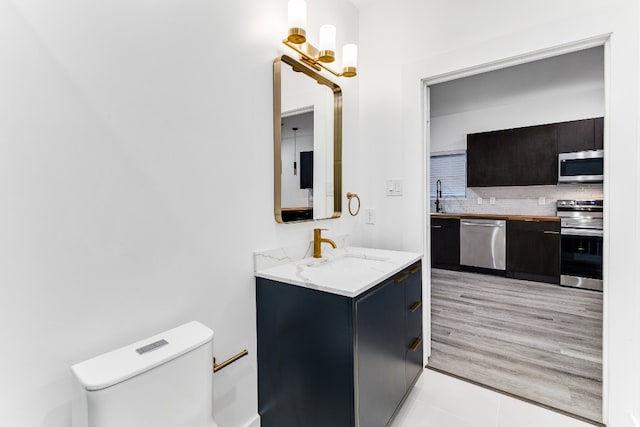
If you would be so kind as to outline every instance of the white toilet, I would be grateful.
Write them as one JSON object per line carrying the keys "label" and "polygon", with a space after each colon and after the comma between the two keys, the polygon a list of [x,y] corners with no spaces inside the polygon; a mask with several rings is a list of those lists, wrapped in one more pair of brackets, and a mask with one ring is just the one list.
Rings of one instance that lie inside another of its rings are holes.
{"label": "white toilet", "polygon": [[73,427],[217,427],[212,414],[213,376],[213,331],[200,323],[195,321],[72,366],[72,370],[78,381],[73,403]]}

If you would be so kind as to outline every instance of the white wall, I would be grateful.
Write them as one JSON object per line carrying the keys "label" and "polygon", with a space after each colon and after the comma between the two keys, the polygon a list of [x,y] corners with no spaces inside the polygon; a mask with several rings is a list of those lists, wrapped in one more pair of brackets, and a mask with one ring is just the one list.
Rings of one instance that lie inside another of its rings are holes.
{"label": "white wall", "polygon": [[[282,139],[282,207],[313,207],[313,203],[310,203],[309,196],[310,189],[301,189],[300,186],[300,152],[314,150],[313,134],[308,134],[301,134],[296,137],[295,146],[293,138]],[[293,164],[294,160],[294,146],[295,148],[295,157],[297,164],[298,171],[295,176]]]}
{"label": "white wall", "polygon": [[604,50],[601,46],[594,48],[506,68],[430,86],[430,129],[431,135],[430,146],[431,152],[466,149],[466,134],[604,116]]}
{"label": "white wall", "polygon": [[[257,412],[254,287],[252,251],[311,239],[314,225],[329,228],[328,236],[345,233],[354,221],[349,217],[316,223],[278,225],[273,218],[272,59],[283,52],[280,42],[286,31],[287,0],[191,1],[162,1],[0,0],[0,275],[0,379],[0,426],[70,426],[71,364],[196,318],[215,330],[215,355],[222,360],[247,347],[251,355],[215,375],[215,415],[221,427],[242,426],[250,422]],[[357,10],[346,0],[309,0],[309,30],[314,35],[321,24],[332,20],[339,28],[338,43],[358,40]],[[356,157],[358,81],[341,81],[344,92],[344,156],[346,165]],[[345,188],[355,181],[356,174],[349,169],[344,176]]]}
{"label": "white wall", "polygon": [[[361,194],[364,209],[376,208],[376,225],[359,227],[362,244],[379,247],[424,250],[426,238],[424,163],[423,113],[422,80],[503,60],[604,34],[611,33],[607,63],[611,85],[606,88],[605,112],[607,117],[605,135],[607,179],[605,183],[605,233],[610,237],[605,249],[605,338],[605,347],[607,425],[614,427],[633,427],[632,416],[640,420],[640,332],[638,328],[640,317],[640,279],[636,265],[639,258],[640,179],[637,166],[639,159],[639,66],[638,2],[634,0],[542,1],[525,3],[502,0],[487,2],[427,2],[416,0],[400,0],[393,2],[371,1],[360,10],[361,46],[360,70],[361,138],[367,145],[361,162],[367,165],[364,178],[370,185]],[[391,177],[404,178],[404,197],[398,198],[384,197],[384,180]]]}

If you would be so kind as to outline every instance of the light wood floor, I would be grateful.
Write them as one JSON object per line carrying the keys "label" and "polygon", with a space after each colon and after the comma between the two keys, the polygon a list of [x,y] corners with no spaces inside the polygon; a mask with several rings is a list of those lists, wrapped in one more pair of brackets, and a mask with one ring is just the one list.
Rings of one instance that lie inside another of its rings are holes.
{"label": "light wood floor", "polygon": [[431,309],[432,341],[428,366],[510,393],[599,422],[602,417],[602,293],[563,287],[555,285],[479,274],[432,269]]}

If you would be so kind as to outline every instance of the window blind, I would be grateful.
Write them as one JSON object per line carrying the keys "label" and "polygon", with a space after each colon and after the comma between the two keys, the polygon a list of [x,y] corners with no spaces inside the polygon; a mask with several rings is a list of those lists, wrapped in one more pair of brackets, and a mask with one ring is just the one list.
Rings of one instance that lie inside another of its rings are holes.
{"label": "window blind", "polygon": [[436,198],[436,183],[439,178],[441,182],[442,197],[466,197],[466,152],[451,154],[439,154],[435,153],[430,156],[430,198]]}

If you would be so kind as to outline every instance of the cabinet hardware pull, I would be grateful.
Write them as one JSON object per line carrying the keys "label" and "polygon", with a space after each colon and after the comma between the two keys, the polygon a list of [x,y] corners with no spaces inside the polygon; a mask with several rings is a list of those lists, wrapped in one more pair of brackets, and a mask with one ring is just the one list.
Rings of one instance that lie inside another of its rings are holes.
{"label": "cabinet hardware pull", "polygon": [[432,225],[431,228],[435,228],[439,229],[443,227],[439,225],[438,225]]}
{"label": "cabinet hardware pull", "polygon": [[422,303],[421,301],[417,301],[409,307],[409,311],[413,313],[414,312],[419,308],[421,307]]}
{"label": "cabinet hardware pull", "polygon": [[415,352],[422,342],[422,338],[421,337],[417,337],[419,338],[416,338],[410,347],[409,350],[413,352]]}
{"label": "cabinet hardware pull", "polygon": [[560,233],[558,231],[554,231],[546,230],[545,229],[544,234],[552,234],[556,235]]}
{"label": "cabinet hardware pull", "polygon": [[403,281],[409,277],[409,273],[402,273],[397,276],[396,275],[395,282],[398,283],[399,283]]}
{"label": "cabinet hardware pull", "polygon": [[421,270],[421,266],[419,265],[416,266],[409,270],[411,274],[413,274]]}

